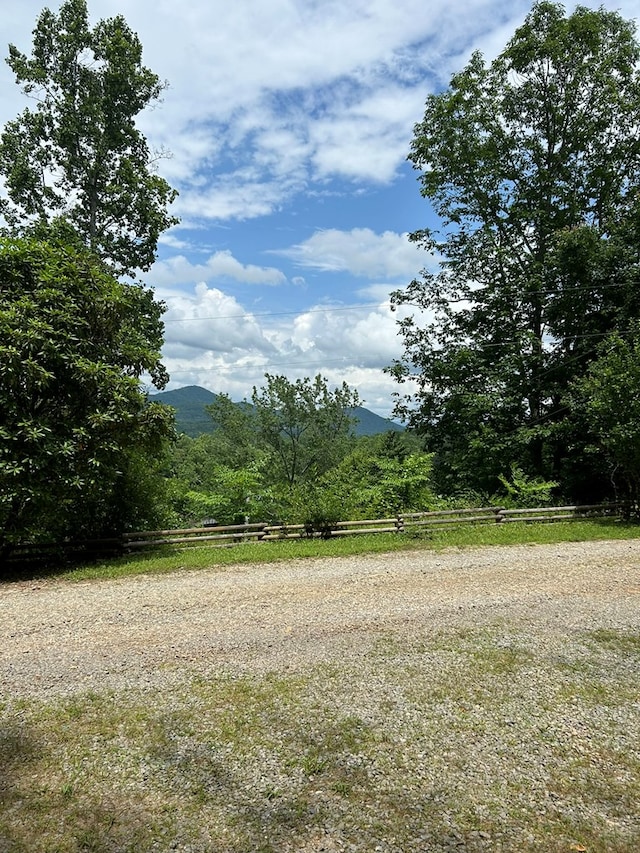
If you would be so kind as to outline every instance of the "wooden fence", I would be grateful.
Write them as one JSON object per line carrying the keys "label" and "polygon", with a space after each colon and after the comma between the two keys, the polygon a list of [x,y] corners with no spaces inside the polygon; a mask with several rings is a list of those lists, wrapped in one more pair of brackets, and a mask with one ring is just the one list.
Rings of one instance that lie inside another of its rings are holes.
{"label": "wooden fence", "polygon": [[303,524],[287,524],[251,523],[223,526],[147,531],[127,533],[117,538],[68,543],[46,544],[26,544],[17,546],[7,561],[17,567],[27,564],[82,560],[109,556],[163,546],[185,547],[203,545],[220,547],[250,542],[269,542],[309,538],[331,538],[376,533],[418,533],[443,527],[467,524],[489,524],[554,522],[588,518],[614,518],[628,515],[628,505],[620,503],[575,506],[545,507],[526,509],[507,509],[500,507],[488,507],[407,513],[387,518],[338,522],[319,531]]}
{"label": "wooden fence", "polygon": [[501,524],[513,522],[552,522],[591,518],[610,518],[620,517],[624,510],[624,505],[611,503],[578,506],[544,507],[528,509],[507,509],[500,507],[488,507],[407,513],[387,518],[351,521],[340,521],[324,529],[315,529],[305,524],[279,524],[255,523],[225,526],[129,533],[123,536],[123,547],[128,550],[164,545],[230,544],[253,541],[265,542],[309,538],[331,538],[372,533],[406,533],[423,531],[433,528],[466,524]]}

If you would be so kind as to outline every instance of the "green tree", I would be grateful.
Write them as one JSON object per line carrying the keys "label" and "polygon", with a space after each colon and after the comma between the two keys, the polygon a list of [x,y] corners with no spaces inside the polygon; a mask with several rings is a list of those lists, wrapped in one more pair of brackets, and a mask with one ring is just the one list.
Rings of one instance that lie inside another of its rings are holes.
{"label": "green tree", "polygon": [[[252,521],[266,521],[272,516],[269,484],[266,479],[267,454],[252,443],[246,448],[236,447],[232,433],[226,434],[220,426],[215,433],[201,435],[195,438],[183,435],[174,444],[169,455],[168,469],[171,498],[176,525],[199,523],[205,517],[215,517],[218,522],[224,524],[241,523],[248,514]],[[238,408],[224,394],[217,402],[212,406],[216,412],[224,411],[231,415],[226,427],[236,422],[235,412],[227,409],[224,400],[232,407]],[[245,408],[239,407],[241,415]]]}
{"label": "green tree", "polygon": [[205,518],[214,518],[220,524],[226,525],[243,523],[247,518],[251,521],[267,521],[273,517],[273,502],[269,487],[265,485],[262,466],[258,462],[252,463],[241,469],[234,469],[211,460],[208,470],[209,486],[191,485],[188,480],[174,477],[169,481],[168,488],[172,513],[172,526],[185,526],[200,525]]}
{"label": "green tree", "polygon": [[264,458],[266,452],[260,441],[255,411],[251,405],[245,401],[235,404],[227,394],[218,394],[214,403],[204,407],[213,422],[216,431],[210,436],[210,445],[212,449],[212,457],[233,469],[240,469]]}
{"label": "green tree", "polygon": [[609,474],[618,494],[633,503],[637,513],[640,500],[640,326],[635,324],[629,335],[612,334],[601,347],[599,356],[590,366],[587,374],[574,382],[572,389],[573,403],[579,415],[583,416],[593,437],[590,449],[592,453],[605,455],[607,462]]}
{"label": "green tree", "polygon": [[159,404],[148,404],[140,386],[140,376],[147,373],[159,389],[168,379],[160,358],[163,306],[154,300],[152,292],[140,286],[118,282],[98,259],[81,245],[31,239],[0,238],[0,544],[1,553],[19,541],[76,538],[113,532],[152,521],[153,507],[145,504],[136,484],[147,486],[139,474],[152,470],[154,458],[160,456],[166,439],[172,435],[172,411]]}
{"label": "green tree", "polygon": [[410,236],[413,241],[442,258],[438,272],[424,272],[404,290],[393,294],[394,306],[415,306],[433,320],[423,325],[414,315],[399,322],[406,354],[389,369],[399,382],[417,381],[417,390],[398,400],[397,411],[426,435],[428,448],[434,451],[436,483],[449,493],[468,486],[491,493],[514,463],[529,475],[555,480],[582,439],[574,433],[568,442],[566,392],[571,379],[584,372],[604,334],[627,323],[638,311],[638,245],[629,240],[630,222],[637,218],[640,169],[640,106],[639,47],[633,25],[615,13],[579,7],[568,17],[560,4],[539,1],[497,59],[487,66],[478,52],[463,71],[453,77],[447,91],[428,97],[423,121],[417,125],[409,159],[420,172],[421,190],[443,222],[440,232],[423,228]]}
{"label": "green tree", "polygon": [[373,518],[394,515],[402,511],[422,511],[434,508],[436,500],[431,488],[432,459],[431,454],[415,452],[400,456],[384,453],[384,445],[380,444],[380,452],[376,454],[365,446],[358,446],[322,479],[322,487],[334,496],[341,510],[341,519]]}
{"label": "green tree", "polygon": [[154,155],[135,124],[136,115],[159,99],[164,86],[157,76],[142,64],[142,45],[121,16],[99,21],[93,29],[89,27],[86,0],[65,0],[57,15],[45,8],[34,29],[32,54],[28,57],[11,44],[7,61],[23,91],[37,103],[5,126],[0,141],[0,173],[4,176],[8,197],[1,202],[2,211],[10,227],[50,224],[57,218],[66,218],[90,249],[109,262],[116,274],[135,274],[135,270],[148,270],[154,260],[159,234],[178,221],[166,211],[177,194],[166,181],[154,173]]}
{"label": "green tree", "polygon": [[499,479],[504,489],[504,494],[493,498],[491,504],[498,503],[506,507],[533,508],[550,505],[552,501],[552,491],[559,486],[557,482],[545,481],[538,477],[534,478],[529,477],[520,469],[516,465],[512,465],[510,477],[500,475]]}
{"label": "green tree", "polygon": [[332,468],[349,449],[354,421],[349,411],[358,404],[358,396],[345,385],[331,392],[322,376],[291,382],[284,377],[267,375],[266,387],[253,389],[252,402],[235,403],[226,395],[217,395],[215,402],[205,407],[215,426],[214,432],[194,439],[181,438],[172,451],[170,468],[176,514],[194,521],[208,506],[210,515],[226,523],[241,521],[247,514],[254,520],[306,518],[312,508],[316,515],[319,505],[325,508],[331,497],[320,484],[320,476]]}
{"label": "green tree", "polygon": [[270,450],[275,477],[291,487],[319,476],[335,465],[347,450],[355,422],[349,411],[359,405],[358,394],[345,383],[333,391],[329,390],[327,380],[318,374],[313,380],[306,378],[290,382],[286,377],[264,374],[268,384],[259,390],[254,387],[252,397],[257,434],[261,444]]}

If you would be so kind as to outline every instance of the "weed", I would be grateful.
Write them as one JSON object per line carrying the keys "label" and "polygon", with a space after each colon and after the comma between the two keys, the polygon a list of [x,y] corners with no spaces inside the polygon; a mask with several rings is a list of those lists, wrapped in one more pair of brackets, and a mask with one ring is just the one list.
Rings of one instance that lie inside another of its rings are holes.
{"label": "weed", "polygon": [[608,649],[620,652],[626,654],[640,654],[640,634],[617,631],[606,629],[598,629],[590,632],[588,636],[596,643],[602,645]]}

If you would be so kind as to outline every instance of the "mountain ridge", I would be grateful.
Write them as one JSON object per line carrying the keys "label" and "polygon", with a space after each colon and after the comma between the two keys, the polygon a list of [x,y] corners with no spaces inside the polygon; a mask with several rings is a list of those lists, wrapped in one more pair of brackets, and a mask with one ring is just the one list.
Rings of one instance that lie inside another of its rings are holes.
{"label": "mountain ridge", "polygon": [[[149,399],[154,402],[159,402],[173,407],[176,411],[176,424],[178,431],[192,437],[213,431],[213,424],[204,407],[213,403],[219,395],[200,386],[192,385],[176,389],[160,392],[150,395]],[[363,407],[359,406],[352,409],[352,414],[357,420],[354,431],[357,436],[373,435],[390,431],[403,431],[404,427],[388,419],[382,417]]]}

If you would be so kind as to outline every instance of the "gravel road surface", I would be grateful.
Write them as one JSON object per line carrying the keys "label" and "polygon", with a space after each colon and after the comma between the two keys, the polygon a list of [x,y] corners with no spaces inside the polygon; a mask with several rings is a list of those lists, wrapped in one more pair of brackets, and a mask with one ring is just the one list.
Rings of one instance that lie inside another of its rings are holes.
{"label": "gravel road surface", "polygon": [[72,583],[61,580],[0,584],[0,692],[6,696],[39,696],[43,698],[95,688],[168,686],[188,670],[203,672],[259,672],[279,668],[296,669],[348,655],[355,659],[375,634],[445,629],[457,625],[477,626],[503,618],[558,644],[575,629],[604,628],[640,631],[640,544],[639,540],[454,550],[442,553],[425,551],[232,567],[112,580]]}

